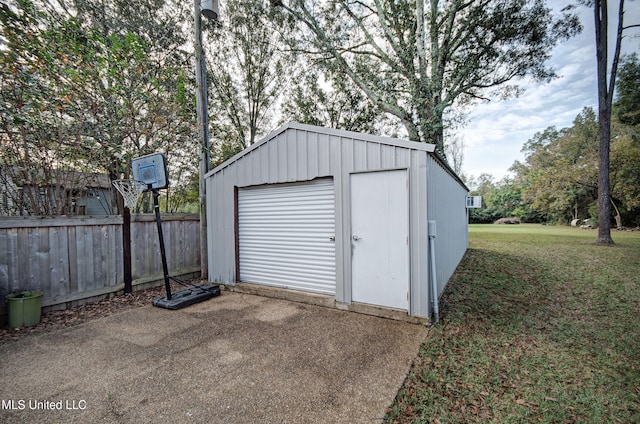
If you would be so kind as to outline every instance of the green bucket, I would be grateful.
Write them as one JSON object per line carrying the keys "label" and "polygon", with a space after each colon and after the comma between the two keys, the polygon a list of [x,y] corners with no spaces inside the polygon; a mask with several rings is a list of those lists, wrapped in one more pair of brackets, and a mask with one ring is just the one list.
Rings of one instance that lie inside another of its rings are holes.
{"label": "green bucket", "polygon": [[8,316],[8,323],[9,327],[14,328],[25,326],[33,326],[39,324],[41,317],[41,309],[43,292],[39,291],[34,291],[27,290],[10,293],[6,297]]}

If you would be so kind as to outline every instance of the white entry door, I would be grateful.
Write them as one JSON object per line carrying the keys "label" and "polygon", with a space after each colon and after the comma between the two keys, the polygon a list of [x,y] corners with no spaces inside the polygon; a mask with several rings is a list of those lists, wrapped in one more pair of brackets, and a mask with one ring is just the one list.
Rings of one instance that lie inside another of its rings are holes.
{"label": "white entry door", "polygon": [[352,301],[399,309],[408,310],[409,272],[408,239],[408,179],[407,172],[403,170],[388,171],[352,174],[350,178],[352,268]]}

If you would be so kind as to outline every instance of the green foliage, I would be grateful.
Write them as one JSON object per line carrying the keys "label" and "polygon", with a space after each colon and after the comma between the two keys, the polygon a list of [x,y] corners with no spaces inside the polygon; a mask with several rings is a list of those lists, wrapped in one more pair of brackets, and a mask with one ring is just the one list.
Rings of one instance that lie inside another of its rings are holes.
{"label": "green foliage", "polygon": [[572,127],[558,131],[553,127],[535,135],[523,148],[526,158],[527,167],[520,169],[524,172],[520,177],[525,181],[524,198],[531,201],[532,208],[546,216],[547,220],[567,223],[572,219],[587,218],[579,215],[583,209],[596,199],[597,193],[597,123],[593,109],[585,108],[575,119]]}
{"label": "green foliage", "polygon": [[[293,83],[283,107],[284,121],[295,121],[307,124],[374,134],[379,133],[379,128],[383,123],[383,115],[349,80],[338,75],[324,74],[310,66],[300,66],[299,71],[299,76]],[[329,82],[323,79],[329,77]]]}
{"label": "green foliage", "polygon": [[[184,37],[167,38],[181,25],[166,13],[172,2],[155,0],[153,10],[142,2],[112,2],[107,5],[91,1],[59,2],[60,8],[48,8],[41,3],[21,0],[14,3],[13,7],[3,4],[0,11],[5,48],[0,51],[0,106],[2,110],[0,122],[2,185],[12,197],[13,212],[44,215],[73,213],[71,205],[97,174],[107,173],[111,179],[127,177],[131,157],[162,150],[168,157],[172,170],[179,174],[194,149],[194,115],[191,102],[186,101],[190,87],[182,67],[186,57],[175,48],[184,42]],[[136,14],[125,14],[135,6],[142,6]],[[148,14],[151,19],[146,23],[140,18]],[[17,187],[28,187],[21,191]]]}
{"label": "green foliage", "polygon": [[217,147],[213,150],[212,161],[212,166],[215,167],[221,164],[235,155],[241,151],[245,148],[244,141],[234,138],[232,134],[230,137],[225,140],[220,141],[216,146]]}
{"label": "green foliage", "polygon": [[612,129],[615,138],[611,146],[611,175],[610,173],[612,195],[619,205],[623,221],[633,226],[640,226],[640,125],[629,126],[618,123],[614,121]]}
{"label": "green foliage", "polygon": [[[524,164],[516,163],[512,169],[521,183],[523,201],[529,203],[532,210],[548,222],[568,223],[572,219],[597,219],[598,151],[598,125],[594,111],[586,107],[575,119],[572,126],[561,130],[551,127],[537,134],[522,147],[526,156]],[[612,130],[610,177],[612,191],[611,201],[618,225],[638,225],[640,218],[639,190],[640,176],[640,157],[638,151],[638,128],[613,120]]]}
{"label": "green foliage", "polygon": [[183,213],[200,213],[199,192],[199,173],[187,173],[186,176],[180,179],[181,184],[176,184],[176,187],[169,187],[170,195],[160,197],[160,205],[161,209],[167,212],[174,213],[178,212]]}
{"label": "green foliage", "polygon": [[522,195],[522,187],[517,181],[508,177],[497,183],[494,183],[493,178],[490,174],[481,174],[478,180],[472,181],[474,188],[469,195],[480,195],[483,199],[482,208],[474,209],[469,209],[469,219],[470,223],[492,223],[501,218],[513,217],[518,218],[524,222],[540,222],[541,217],[531,209],[529,204],[524,201]]}
{"label": "green foliage", "polygon": [[633,54],[622,58],[619,68],[617,80],[616,84],[617,98],[615,105],[617,109],[616,116],[621,123],[634,126],[640,125],[640,61],[636,52]]}
{"label": "green foliage", "polygon": [[0,50],[0,141],[0,181],[11,205],[9,213],[26,213],[44,215],[70,214],[72,200],[86,189],[89,179],[94,177],[92,170],[93,152],[82,136],[86,113],[81,100],[87,92],[87,79],[80,69],[92,66],[99,51],[96,45],[99,40],[95,33],[85,30],[77,20],[72,18],[60,21],[39,11],[30,1],[19,1],[14,9],[4,4],[0,8],[0,16],[6,48]]}
{"label": "green foliage", "polygon": [[[293,63],[293,57],[282,48],[283,42],[282,38],[289,28],[286,17],[279,9],[272,8],[268,3],[244,0],[231,0],[221,5],[221,22],[208,28],[209,37],[204,43],[208,66],[209,104],[217,112],[210,116],[212,135],[215,139],[214,149],[233,150],[241,143],[244,147],[248,147],[273,128],[276,116],[275,108],[290,78],[289,68]],[[224,152],[216,156],[227,157]]]}

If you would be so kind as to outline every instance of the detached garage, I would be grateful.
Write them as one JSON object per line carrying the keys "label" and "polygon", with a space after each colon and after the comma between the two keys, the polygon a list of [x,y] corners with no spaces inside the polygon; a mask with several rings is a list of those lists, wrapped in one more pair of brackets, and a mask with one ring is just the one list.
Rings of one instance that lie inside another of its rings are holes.
{"label": "detached garage", "polygon": [[206,174],[209,280],[233,286],[268,287],[309,294],[309,299],[322,298],[340,308],[384,315],[399,315],[427,318],[432,314],[433,293],[440,295],[467,248],[467,232],[466,187],[434,150],[434,145],[299,124],[289,123]]}

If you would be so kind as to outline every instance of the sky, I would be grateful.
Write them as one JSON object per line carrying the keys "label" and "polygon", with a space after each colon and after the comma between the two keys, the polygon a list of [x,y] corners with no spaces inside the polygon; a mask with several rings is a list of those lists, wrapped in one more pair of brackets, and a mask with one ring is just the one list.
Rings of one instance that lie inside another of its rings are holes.
{"label": "sky", "polygon": [[[508,170],[515,161],[524,161],[524,156],[520,151],[524,143],[549,126],[560,128],[569,127],[574,119],[584,107],[590,106],[597,110],[595,35],[592,8],[581,7],[577,10],[584,28],[581,34],[555,47],[548,63],[560,77],[544,84],[534,84],[524,80],[519,84],[527,91],[518,98],[507,101],[494,101],[480,104],[474,107],[468,117],[468,124],[459,133],[465,145],[462,172],[468,177],[477,177],[483,173],[491,174],[496,182],[509,174]],[[626,1],[624,25],[640,23],[640,1]],[[630,32],[623,40],[623,53],[640,52],[640,31]],[[617,24],[617,2],[614,12],[610,3],[609,22],[610,30],[609,41],[614,37]],[[610,56],[614,50],[610,47]]]}

